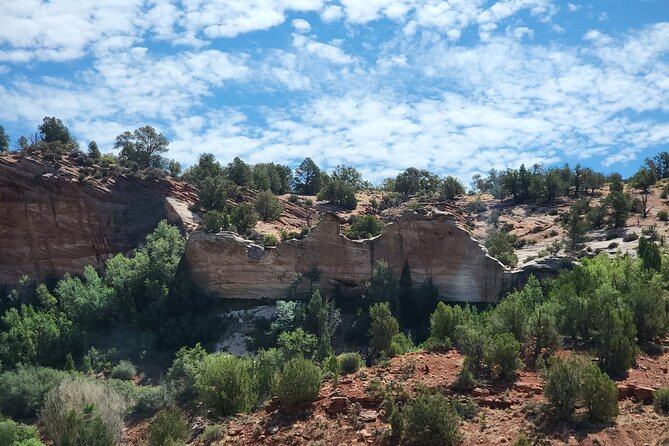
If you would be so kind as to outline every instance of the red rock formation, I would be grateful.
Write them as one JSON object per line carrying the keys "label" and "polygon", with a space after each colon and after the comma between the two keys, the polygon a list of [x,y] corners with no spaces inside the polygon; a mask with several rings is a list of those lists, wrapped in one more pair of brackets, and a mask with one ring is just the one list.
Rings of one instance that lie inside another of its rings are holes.
{"label": "red rock formation", "polygon": [[0,283],[15,283],[23,274],[43,279],[50,275],[58,277],[67,272],[78,273],[88,264],[99,265],[107,258],[119,252],[126,252],[136,247],[162,218],[188,226],[191,222],[181,219],[196,196],[193,187],[169,180],[141,180],[120,176],[107,181],[91,180],[83,183],[78,180],[78,168],[64,158],[57,167],[37,158],[2,155],[0,159]]}

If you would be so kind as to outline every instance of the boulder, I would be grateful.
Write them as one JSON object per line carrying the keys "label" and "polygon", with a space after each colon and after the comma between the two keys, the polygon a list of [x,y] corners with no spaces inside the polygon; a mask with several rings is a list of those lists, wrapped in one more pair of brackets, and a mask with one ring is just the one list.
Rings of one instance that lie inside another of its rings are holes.
{"label": "boulder", "polygon": [[347,397],[336,396],[331,398],[329,404],[325,407],[326,412],[332,415],[333,414],[345,413],[350,405],[350,401]]}
{"label": "boulder", "polygon": [[653,401],[653,392],[656,390],[651,387],[647,386],[636,386],[634,389],[634,395],[635,399],[644,403],[645,404],[651,404]]}

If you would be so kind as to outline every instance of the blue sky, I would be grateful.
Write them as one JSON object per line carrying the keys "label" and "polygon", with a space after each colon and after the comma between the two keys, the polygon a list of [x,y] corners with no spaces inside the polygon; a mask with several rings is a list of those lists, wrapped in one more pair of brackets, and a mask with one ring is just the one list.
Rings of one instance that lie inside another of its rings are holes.
{"label": "blue sky", "polygon": [[552,0],[54,0],[0,1],[0,121],[15,142],[20,135],[31,135],[44,116],[59,116],[84,145],[94,138],[103,151],[110,151],[116,134],[150,123],[171,139],[170,156],[189,166],[203,152],[212,152],[225,164],[237,155],[249,162],[276,161],[294,166],[308,155],[326,169],[342,163],[354,165],[375,182],[413,165],[468,180],[476,173],[537,162],[545,164],[580,163],[605,171],[617,170],[629,176],[646,157],[669,148],[669,0],[610,0],[565,2]]}

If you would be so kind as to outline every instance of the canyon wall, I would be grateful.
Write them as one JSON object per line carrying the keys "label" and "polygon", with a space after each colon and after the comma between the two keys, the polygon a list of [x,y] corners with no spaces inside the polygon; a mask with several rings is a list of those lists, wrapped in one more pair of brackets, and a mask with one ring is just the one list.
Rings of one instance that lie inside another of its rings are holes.
{"label": "canyon wall", "polygon": [[328,293],[336,290],[344,295],[361,293],[376,261],[385,259],[394,270],[395,277],[399,278],[403,266],[407,261],[415,286],[431,278],[443,299],[454,301],[483,302],[496,302],[511,283],[510,274],[500,262],[488,256],[485,250],[459,225],[450,213],[436,211],[429,213],[407,212],[385,227],[382,234],[372,239],[356,241],[347,239],[340,234],[340,225],[336,216],[326,213],[319,224],[303,239],[280,243],[276,248],[263,248],[230,232],[215,234],[196,232],[191,234],[186,247],[186,261],[196,281],[205,289],[221,297],[254,299],[263,298],[279,299],[287,297],[291,285],[297,284],[298,292],[308,290],[308,280],[295,281],[295,273],[307,274],[315,269],[321,273],[317,285]]}
{"label": "canyon wall", "polygon": [[49,276],[61,277],[65,272],[80,273],[86,265],[99,266],[107,258],[117,253],[130,251],[139,245],[147,234],[151,232],[162,218],[185,227],[195,223],[188,221],[188,203],[195,199],[195,191],[189,186],[169,180],[146,180],[118,177],[104,181],[92,179],[83,183],[78,180],[78,168],[62,161],[57,167],[39,159],[23,158],[13,155],[0,156],[0,283],[15,284],[23,274],[45,280]]}

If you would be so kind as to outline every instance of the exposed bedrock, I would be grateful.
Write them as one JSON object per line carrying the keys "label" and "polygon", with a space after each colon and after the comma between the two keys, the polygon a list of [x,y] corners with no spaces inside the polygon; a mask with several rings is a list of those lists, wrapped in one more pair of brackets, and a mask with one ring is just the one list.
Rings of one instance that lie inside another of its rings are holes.
{"label": "exposed bedrock", "polygon": [[42,279],[52,276],[58,277],[67,272],[79,274],[87,264],[98,266],[109,256],[136,248],[162,218],[188,227],[187,215],[187,202],[195,198],[195,191],[189,186],[171,181],[145,180],[121,177],[104,182],[97,180],[82,183],[77,180],[77,167],[63,164],[57,169],[39,160],[14,156],[1,156],[0,161],[0,283],[15,284],[23,274]]}
{"label": "exposed bedrock", "polygon": [[[340,224],[336,216],[326,213],[317,227],[304,239],[280,243],[278,247],[265,249],[232,233],[211,234],[200,232],[192,233],[187,243],[186,260],[195,280],[204,288],[221,297],[234,298],[265,298],[278,299],[286,297],[297,272],[303,275],[315,269],[320,272],[320,280],[316,285],[329,292],[337,289],[344,294],[360,293],[369,279],[375,262],[382,259],[390,264],[398,279],[405,262],[408,262],[414,285],[431,278],[443,299],[455,301],[482,302],[496,302],[514,281],[501,263],[487,255],[486,251],[459,225],[451,214],[436,211],[429,213],[407,212],[385,227],[382,234],[370,240],[352,241],[340,234]],[[308,281],[304,278],[300,283],[301,290],[308,286]]]}

